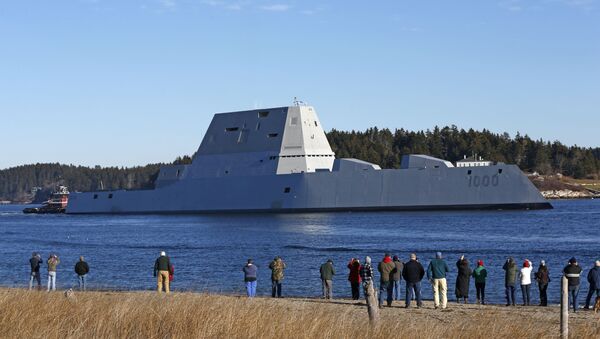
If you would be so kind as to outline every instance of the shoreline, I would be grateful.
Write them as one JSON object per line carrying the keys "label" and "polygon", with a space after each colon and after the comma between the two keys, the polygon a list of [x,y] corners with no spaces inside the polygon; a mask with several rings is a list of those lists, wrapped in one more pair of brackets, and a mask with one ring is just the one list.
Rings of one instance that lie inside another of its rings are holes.
{"label": "shoreline", "polygon": [[[404,309],[404,302],[395,301],[392,306],[381,308],[377,326],[369,326],[365,300],[334,299],[330,301],[319,298],[281,298],[259,297],[251,299],[244,296],[181,292],[174,292],[168,295],[159,294],[155,291],[101,291],[75,292],[69,297],[62,291],[48,293],[1,287],[0,292],[0,306],[5,314],[0,319],[0,329],[17,337],[71,338],[90,337],[123,337],[146,338],[184,337],[207,338],[222,337],[245,338],[279,338],[283,337],[306,338],[352,338],[361,337],[390,338],[432,338],[444,333],[443,337],[464,338],[480,337],[509,338],[530,336],[539,337],[558,337],[560,309],[557,305],[547,306],[510,307],[495,305],[458,304],[450,301],[446,310],[434,309],[431,301],[424,301],[424,307]],[[569,313],[571,337],[600,337],[599,314],[581,310],[575,314]]]}

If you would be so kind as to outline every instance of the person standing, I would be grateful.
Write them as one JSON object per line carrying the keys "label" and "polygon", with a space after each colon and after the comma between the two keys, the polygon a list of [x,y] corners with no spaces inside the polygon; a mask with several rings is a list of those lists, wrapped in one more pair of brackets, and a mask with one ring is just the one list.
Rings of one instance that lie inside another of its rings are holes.
{"label": "person standing", "polygon": [[322,282],[323,294],[323,298],[328,299],[333,299],[332,286],[332,281],[335,274],[335,270],[334,268],[332,259],[328,259],[325,263],[321,265],[320,270],[320,275]]}
{"label": "person standing", "polygon": [[396,254],[393,258],[393,262],[395,266],[395,268],[393,274],[393,299],[396,300],[400,300],[400,293],[401,283],[402,277],[403,263]]}
{"label": "person standing", "polygon": [[76,274],[78,275],[78,279],[79,289],[85,291],[86,289],[86,276],[88,272],[89,274],[89,265],[85,261],[83,256],[79,256],[79,260],[76,264],[74,269]]}
{"label": "person standing", "polygon": [[589,284],[589,288],[588,293],[586,299],[585,309],[589,309],[592,297],[595,292],[596,297],[600,297],[600,260],[597,260],[594,267],[588,272],[587,279]]}
{"label": "person standing", "polygon": [[251,298],[256,297],[257,279],[257,267],[253,263],[253,259],[248,259],[246,264],[242,270],[244,274],[244,281],[246,286],[247,296]]}
{"label": "person standing", "polygon": [[455,292],[458,304],[460,302],[461,297],[466,305],[468,303],[468,299],[470,280],[472,273],[468,260],[462,255],[456,264],[458,273],[456,281]]}
{"label": "person standing", "polygon": [[410,259],[404,266],[402,271],[402,275],[406,283],[405,304],[405,308],[409,308],[412,299],[416,299],[418,309],[422,306],[421,293],[421,282],[425,274],[425,271],[422,265],[417,261],[417,257],[415,253],[411,253]]}
{"label": "person standing", "polygon": [[447,286],[446,275],[450,270],[446,262],[443,260],[441,251],[436,253],[436,258],[432,260],[429,264],[427,271],[427,275],[428,279],[432,285],[433,289],[434,299],[434,306],[436,309],[440,307],[444,310],[447,306]]}
{"label": "person standing", "polygon": [[475,280],[476,292],[477,303],[485,306],[485,289],[486,283],[487,271],[482,260],[478,260],[477,264],[477,268],[474,270],[472,274]]}
{"label": "person standing", "polygon": [[575,257],[573,257],[569,260],[569,264],[564,268],[563,272],[568,280],[568,290],[573,308],[574,312],[577,312],[578,308],[578,304],[577,299],[579,291],[580,285],[580,275],[583,269],[579,266]]}
{"label": "person standing", "polygon": [[530,306],[531,294],[531,282],[532,262],[527,259],[524,260],[523,266],[520,270],[520,282],[523,299],[523,306]]}
{"label": "person standing", "polygon": [[40,290],[41,288],[41,283],[40,266],[42,262],[41,256],[37,253],[33,252],[31,257],[29,261],[31,270],[30,274],[29,287],[30,291],[33,287],[34,281],[35,279],[37,282],[37,289]]}
{"label": "person standing", "polygon": [[48,259],[47,261],[48,275],[48,283],[47,290],[50,291],[50,290],[55,291],[56,289],[56,273],[57,267],[60,263],[60,261],[57,255],[53,254],[51,254]]}
{"label": "person standing", "polygon": [[544,260],[541,260],[537,271],[535,274],[535,278],[538,284],[539,291],[540,295],[540,306],[547,306],[547,290],[549,282],[550,282],[549,271]]}
{"label": "person standing", "polygon": [[276,256],[272,262],[270,263],[269,267],[272,271],[272,277],[271,275],[272,285],[272,297],[275,298],[275,297],[282,298],[282,281],[284,277],[284,270],[286,269],[286,265],[280,257]]}
{"label": "person standing", "polygon": [[392,283],[395,266],[389,253],[386,253],[382,261],[378,265],[378,270],[380,274],[379,304],[379,307],[382,308],[383,304],[384,295],[387,295],[387,306],[391,307],[393,299],[393,285]]}
{"label": "person standing", "polygon": [[362,267],[358,258],[352,258],[347,266],[349,271],[348,279],[351,285],[352,299],[355,300],[359,300],[360,296],[360,292],[361,274],[361,269]]}
{"label": "person standing", "polygon": [[509,257],[503,266],[503,270],[505,270],[505,291],[507,302],[506,306],[511,306],[509,305],[515,306],[516,301],[515,298],[515,287],[517,275],[517,266],[512,257]]}
{"label": "person standing", "polygon": [[154,267],[154,277],[157,277],[157,291],[158,293],[162,292],[164,285],[164,289],[167,294],[171,293],[170,292],[170,283],[169,279],[170,271],[171,266],[170,259],[164,251],[160,251],[160,256],[156,259]]}

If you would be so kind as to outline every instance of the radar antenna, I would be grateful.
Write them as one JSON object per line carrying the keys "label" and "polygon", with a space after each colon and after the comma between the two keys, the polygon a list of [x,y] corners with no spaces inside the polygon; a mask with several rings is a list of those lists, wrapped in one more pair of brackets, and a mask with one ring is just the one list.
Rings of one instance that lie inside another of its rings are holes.
{"label": "radar antenna", "polygon": [[297,97],[294,97],[294,98],[293,102],[294,106],[302,106],[306,105],[306,103],[300,100],[299,101]]}

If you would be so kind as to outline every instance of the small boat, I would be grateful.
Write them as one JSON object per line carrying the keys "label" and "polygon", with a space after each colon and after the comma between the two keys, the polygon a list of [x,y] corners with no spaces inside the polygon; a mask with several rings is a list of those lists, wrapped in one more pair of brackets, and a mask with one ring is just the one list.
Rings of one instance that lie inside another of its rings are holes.
{"label": "small boat", "polygon": [[31,214],[33,213],[38,214],[52,214],[65,213],[68,202],[69,192],[66,186],[59,186],[57,190],[51,194],[48,200],[43,203],[41,207],[35,207],[25,208],[22,213]]}

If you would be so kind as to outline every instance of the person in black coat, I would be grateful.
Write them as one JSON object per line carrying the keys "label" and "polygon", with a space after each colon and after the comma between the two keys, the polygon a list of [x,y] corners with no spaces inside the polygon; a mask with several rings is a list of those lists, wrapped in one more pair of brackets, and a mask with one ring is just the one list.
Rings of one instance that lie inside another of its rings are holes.
{"label": "person in black coat", "polygon": [[402,276],[406,282],[405,306],[406,308],[410,307],[410,303],[413,298],[415,298],[417,302],[417,307],[422,307],[421,294],[421,282],[425,274],[425,271],[422,265],[418,262],[416,254],[412,253],[410,256],[410,260],[406,263],[404,265],[402,272]]}
{"label": "person in black coat", "polygon": [[83,256],[80,256],[79,261],[75,266],[75,273],[78,275],[79,289],[85,291],[86,287],[86,276],[88,272],[89,274],[89,265],[85,261]]}
{"label": "person in black coat", "polygon": [[456,264],[458,271],[456,282],[455,292],[458,304],[460,302],[461,297],[466,305],[468,302],[468,298],[470,279],[472,272],[467,259],[463,255],[457,262]]}

